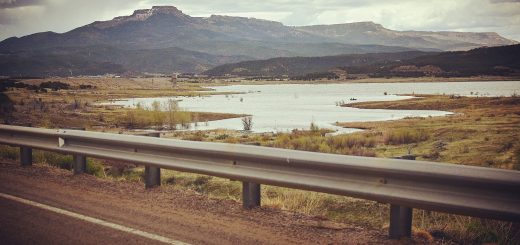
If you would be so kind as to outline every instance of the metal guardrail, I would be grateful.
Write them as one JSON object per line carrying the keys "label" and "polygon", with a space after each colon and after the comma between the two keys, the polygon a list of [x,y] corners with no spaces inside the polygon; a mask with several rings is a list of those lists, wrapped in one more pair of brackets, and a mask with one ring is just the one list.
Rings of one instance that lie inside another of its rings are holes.
{"label": "metal guardrail", "polygon": [[72,130],[56,130],[0,125],[0,143],[21,147],[21,164],[30,164],[30,152],[32,148],[74,155],[133,162],[155,167],[228,178],[243,181],[244,185],[243,196],[245,208],[260,205],[259,184],[264,184],[354,197],[391,204],[390,237],[410,236],[411,220],[411,208],[417,208],[478,217],[514,221],[520,221],[520,172],[496,169],[431,162],[349,156],[234,144],[199,142]]}

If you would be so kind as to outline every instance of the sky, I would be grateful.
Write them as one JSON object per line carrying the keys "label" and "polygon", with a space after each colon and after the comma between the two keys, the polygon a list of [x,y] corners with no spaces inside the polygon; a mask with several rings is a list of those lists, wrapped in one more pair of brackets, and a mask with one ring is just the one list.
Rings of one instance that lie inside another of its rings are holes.
{"label": "sky", "polygon": [[206,17],[212,14],[248,17],[278,21],[288,25],[296,26],[322,24],[332,24],[365,21],[372,21],[394,30],[453,31],[486,32],[496,32],[505,37],[520,41],[520,0],[430,0],[426,1],[406,0],[247,0],[91,0],[0,0],[0,40],[13,36],[22,36],[38,32],[51,31],[62,33],[98,20],[109,20],[117,16],[130,15],[136,9],[145,9],[157,5],[173,5],[190,16]]}

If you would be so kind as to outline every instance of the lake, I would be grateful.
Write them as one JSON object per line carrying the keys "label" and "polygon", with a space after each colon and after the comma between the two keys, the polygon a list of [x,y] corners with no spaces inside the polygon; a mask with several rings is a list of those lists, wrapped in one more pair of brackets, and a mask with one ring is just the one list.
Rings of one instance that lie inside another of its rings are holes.
{"label": "lake", "polygon": [[[413,96],[399,96],[394,94],[453,94],[471,96],[510,96],[514,93],[520,93],[520,81],[497,81],[495,82],[456,82],[422,83],[363,83],[317,84],[239,85],[209,87],[219,92],[236,92],[244,94],[222,95],[215,95],[204,97],[173,97],[173,99],[178,100],[181,108],[189,111],[230,113],[251,115],[253,119],[253,132],[283,132],[295,129],[308,129],[312,123],[321,128],[327,128],[335,130],[339,133],[350,133],[359,129],[347,129],[335,126],[335,122],[379,121],[401,119],[407,117],[443,116],[451,113],[443,111],[419,110],[391,110],[361,109],[338,106],[338,103],[345,103],[371,101],[389,101],[407,99]],[[230,129],[239,130],[243,129],[241,118],[234,118],[191,125],[193,130]],[[139,103],[144,106],[150,106],[153,101],[165,102],[172,97],[156,97],[157,98],[131,98],[125,101],[115,101],[109,103],[132,107]]]}

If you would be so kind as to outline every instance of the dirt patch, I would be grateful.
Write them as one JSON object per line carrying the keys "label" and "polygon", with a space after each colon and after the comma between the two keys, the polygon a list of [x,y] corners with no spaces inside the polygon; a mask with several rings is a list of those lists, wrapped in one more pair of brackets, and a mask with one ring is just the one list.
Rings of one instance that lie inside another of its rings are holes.
{"label": "dirt patch", "polygon": [[253,244],[373,244],[390,243],[383,231],[372,230],[347,224],[336,223],[317,218],[264,207],[252,210],[244,210],[238,202],[226,200],[210,199],[194,192],[179,190],[167,185],[147,191],[141,183],[100,179],[87,175],[74,176],[68,171],[41,165],[22,167],[13,162],[0,163],[0,192],[28,199],[112,222],[196,244]]}

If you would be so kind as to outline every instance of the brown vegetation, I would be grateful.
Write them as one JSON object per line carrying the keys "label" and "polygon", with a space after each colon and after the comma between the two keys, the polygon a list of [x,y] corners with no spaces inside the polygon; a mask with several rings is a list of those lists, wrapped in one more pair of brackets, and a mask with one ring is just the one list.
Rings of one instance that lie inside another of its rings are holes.
{"label": "brown vegetation", "polygon": [[[402,109],[449,110],[456,114],[445,117],[421,118],[408,118],[401,120],[381,122],[341,123],[340,126],[369,129],[366,133],[381,134],[387,137],[396,133],[413,135],[421,140],[410,140],[404,141],[399,144],[378,144],[374,149],[379,157],[391,157],[406,153],[409,149],[421,159],[471,165],[512,169],[520,169],[519,161],[520,143],[520,97],[467,97],[434,95],[421,95],[422,98],[389,102],[368,102],[349,104],[351,106],[359,108]],[[383,142],[387,143],[386,137]]]}
{"label": "brown vegetation", "polygon": [[[157,104],[147,108],[140,107],[133,109],[107,105],[99,105],[98,102],[114,99],[137,97],[176,96],[206,96],[213,93],[198,85],[186,83],[172,87],[168,79],[155,78],[145,79],[126,79],[108,78],[102,79],[72,78],[62,78],[57,82],[68,85],[67,89],[41,91],[22,88],[11,88],[0,95],[2,106],[0,110],[0,120],[5,123],[20,125],[31,125],[37,127],[70,128],[86,128],[90,130],[117,131],[135,128],[141,128],[174,129],[181,125],[187,126],[190,122],[203,122],[241,116],[240,115],[205,112],[191,112],[183,111],[174,103]],[[26,80],[20,81],[31,86],[39,86],[47,81],[39,78],[38,80]]]}
{"label": "brown vegetation", "polygon": [[[308,131],[296,130],[290,133],[268,134],[243,134],[232,131],[188,132],[171,131],[165,136],[191,140],[249,144],[340,154],[386,157],[394,157],[406,154],[410,151],[419,159],[511,169],[520,169],[520,97],[481,98],[450,96],[429,96],[403,101],[359,103],[348,105],[363,108],[448,110],[455,112],[453,116],[426,118],[408,118],[401,120],[382,122],[341,123],[342,126],[368,129],[362,132],[344,135],[326,136],[329,131],[313,127]],[[157,104],[149,108],[128,109],[110,106],[94,106],[92,98],[101,94],[102,98],[118,98],[133,97],[129,94],[137,91],[145,97],[147,90],[116,91],[100,90],[89,91],[83,96],[72,91],[52,91],[45,93],[30,93],[23,90],[14,90],[6,92],[15,106],[10,118],[16,122],[32,122],[33,126],[50,125],[61,127],[92,125],[103,125],[102,131],[116,124],[120,127],[155,127],[162,125],[172,128],[170,122],[188,116],[174,107],[170,110],[160,111]],[[380,229],[388,226],[388,207],[384,204],[344,197],[269,186],[263,186],[262,191],[263,205]],[[479,219],[419,210],[414,210],[414,234],[428,242],[432,236],[434,240],[452,241],[468,244],[490,242],[513,244],[520,239],[519,224]],[[188,188],[211,197],[240,200],[240,183],[224,179],[170,171],[163,171],[163,182],[181,188]],[[122,164],[121,169],[111,168],[113,163],[107,164],[102,161],[90,160],[89,172],[101,177],[129,181],[142,181],[143,170],[140,166]],[[71,157],[35,151],[37,161],[64,168],[70,168]],[[225,116],[220,114],[190,113],[192,120],[204,121]],[[18,157],[18,152],[12,148],[2,147],[0,153],[2,157],[13,159]],[[150,94],[163,93],[158,90],[149,90]],[[179,91],[179,93],[195,93],[191,91]]]}

